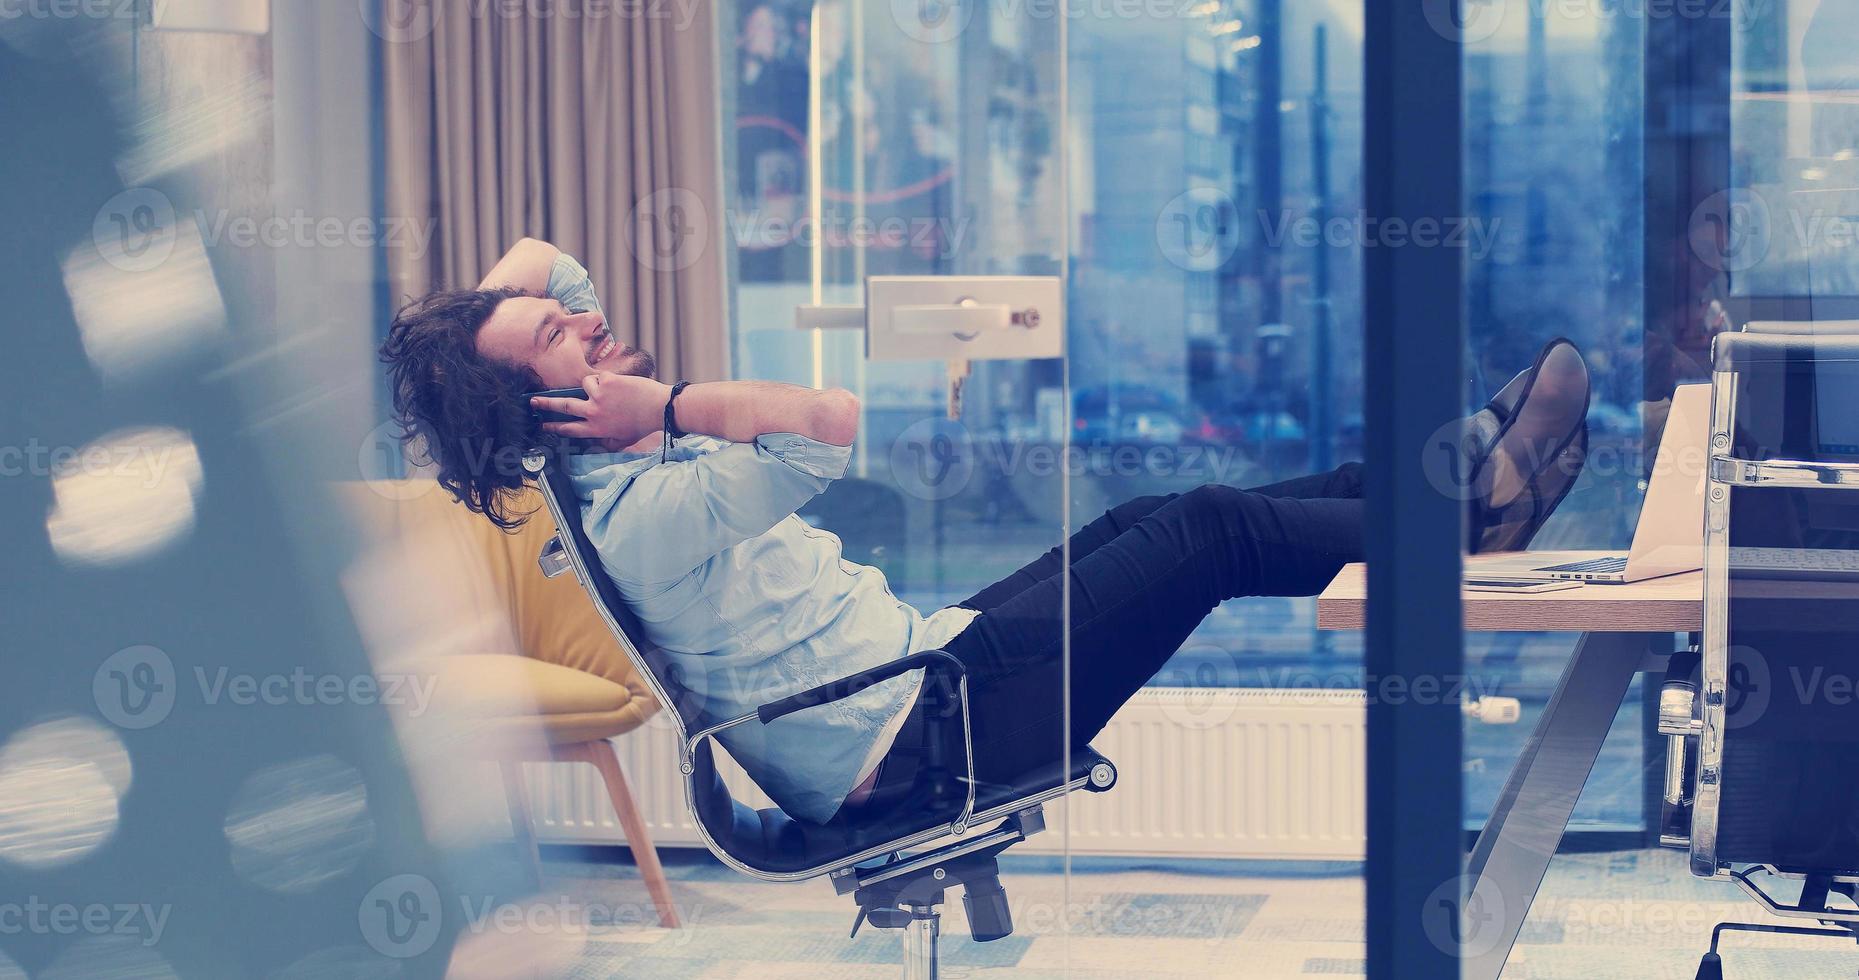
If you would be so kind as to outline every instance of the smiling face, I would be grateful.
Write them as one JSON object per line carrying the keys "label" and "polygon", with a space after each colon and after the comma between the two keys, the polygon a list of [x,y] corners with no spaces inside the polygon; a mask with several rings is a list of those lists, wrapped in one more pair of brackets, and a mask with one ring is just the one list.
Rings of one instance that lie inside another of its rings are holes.
{"label": "smiling face", "polygon": [[517,296],[502,300],[478,333],[475,347],[481,356],[499,363],[532,371],[545,389],[578,388],[589,374],[604,372],[650,377],[656,374],[656,361],[650,353],[620,343],[611,334],[603,315],[597,312],[573,313],[552,297]]}

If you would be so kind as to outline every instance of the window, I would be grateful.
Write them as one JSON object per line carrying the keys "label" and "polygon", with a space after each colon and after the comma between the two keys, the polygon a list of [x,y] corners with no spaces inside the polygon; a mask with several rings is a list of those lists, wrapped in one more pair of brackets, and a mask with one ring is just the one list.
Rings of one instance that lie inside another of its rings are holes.
{"label": "window", "polygon": [[[1358,457],[1361,427],[1360,246],[1351,217],[1361,209],[1361,32],[1359,3],[1314,4],[1247,1],[1194,5],[1197,15],[1131,24],[1113,19],[1078,18],[1070,35],[1074,205],[1079,234],[1073,244],[1071,370],[1079,446],[1152,445],[1164,451],[1140,474],[1086,473],[1073,486],[1080,513],[1141,493],[1176,492],[1210,481],[1254,487]],[[1205,622],[1156,683],[1207,686],[1354,686],[1360,683],[1360,638],[1316,631],[1313,600],[1256,598],[1228,602]]]}
{"label": "window", "polygon": [[1859,37],[1859,7],[1834,0],[1778,0],[1766,3],[1740,2],[1733,35],[1731,190],[1703,207],[1692,233],[1702,258],[1725,274],[1731,295],[1740,297],[1859,298],[1859,51],[1852,42]]}

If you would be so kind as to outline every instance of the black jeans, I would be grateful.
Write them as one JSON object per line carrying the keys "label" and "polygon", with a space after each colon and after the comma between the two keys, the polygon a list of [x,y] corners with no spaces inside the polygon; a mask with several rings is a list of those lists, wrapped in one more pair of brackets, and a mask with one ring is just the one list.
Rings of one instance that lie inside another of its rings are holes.
{"label": "black jeans", "polygon": [[[1005,782],[1062,758],[1067,746],[1083,747],[1102,730],[1113,714],[1162,668],[1202,620],[1224,600],[1241,596],[1305,596],[1319,593],[1345,564],[1362,560],[1363,509],[1360,465],[1351,463],[1331,472],[1252,490],[1210,484],[1185,493],[1132,499],[1086,525],[1071,538],[1069,718],[1062,631],[1063,553],[1057,548],[960,604],[981,614],[945,648],[968,668],[977,780],[983,785]],[[872,806],[907,792],[925,752],[922,718],[911,718],[887,759]],[[952,768],[961,768],[959,709],[951,689],[927,683],[915,712],[955,720],[942,752]]]}

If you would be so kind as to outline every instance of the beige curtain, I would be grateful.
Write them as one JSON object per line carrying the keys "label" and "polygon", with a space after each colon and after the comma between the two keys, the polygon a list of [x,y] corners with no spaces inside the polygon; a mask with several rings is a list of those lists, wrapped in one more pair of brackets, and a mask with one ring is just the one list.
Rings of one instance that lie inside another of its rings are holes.
{"label": "beige curtain", "polygon": [[432,0],[430,30],[391,32],[385,43],[387,212],[413,229],[434,229],[430,247],[389,248],[389,274],[397,305],[436,288],[474,285],[512,243],[526,235],[551,241],[587,264],[616,335],[659,356],[661,379],[717,380],[726,377],[727,328],[718,125],[716,37],[712,3],[633,4],[599,0],[554,0],[526,16],[504,15],[529,7],[463,0]]}

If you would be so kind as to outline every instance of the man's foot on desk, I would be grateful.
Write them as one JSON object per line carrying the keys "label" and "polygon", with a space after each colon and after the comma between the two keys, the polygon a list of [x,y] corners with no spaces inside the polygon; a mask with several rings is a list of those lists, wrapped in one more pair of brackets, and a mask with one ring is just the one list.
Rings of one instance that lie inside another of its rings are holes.
{"label": "man's foot on desk", "polygon": [[1478,413],[1468,419],[1462,444],[1468,468],[1468,552],[1523,551],[1567,494],[1585,465],[1588,440],[1586,417],[1590,392],[1588,370],[1573,342],[1558,338],[1543,349],[1533,366],[1513,379]]}

